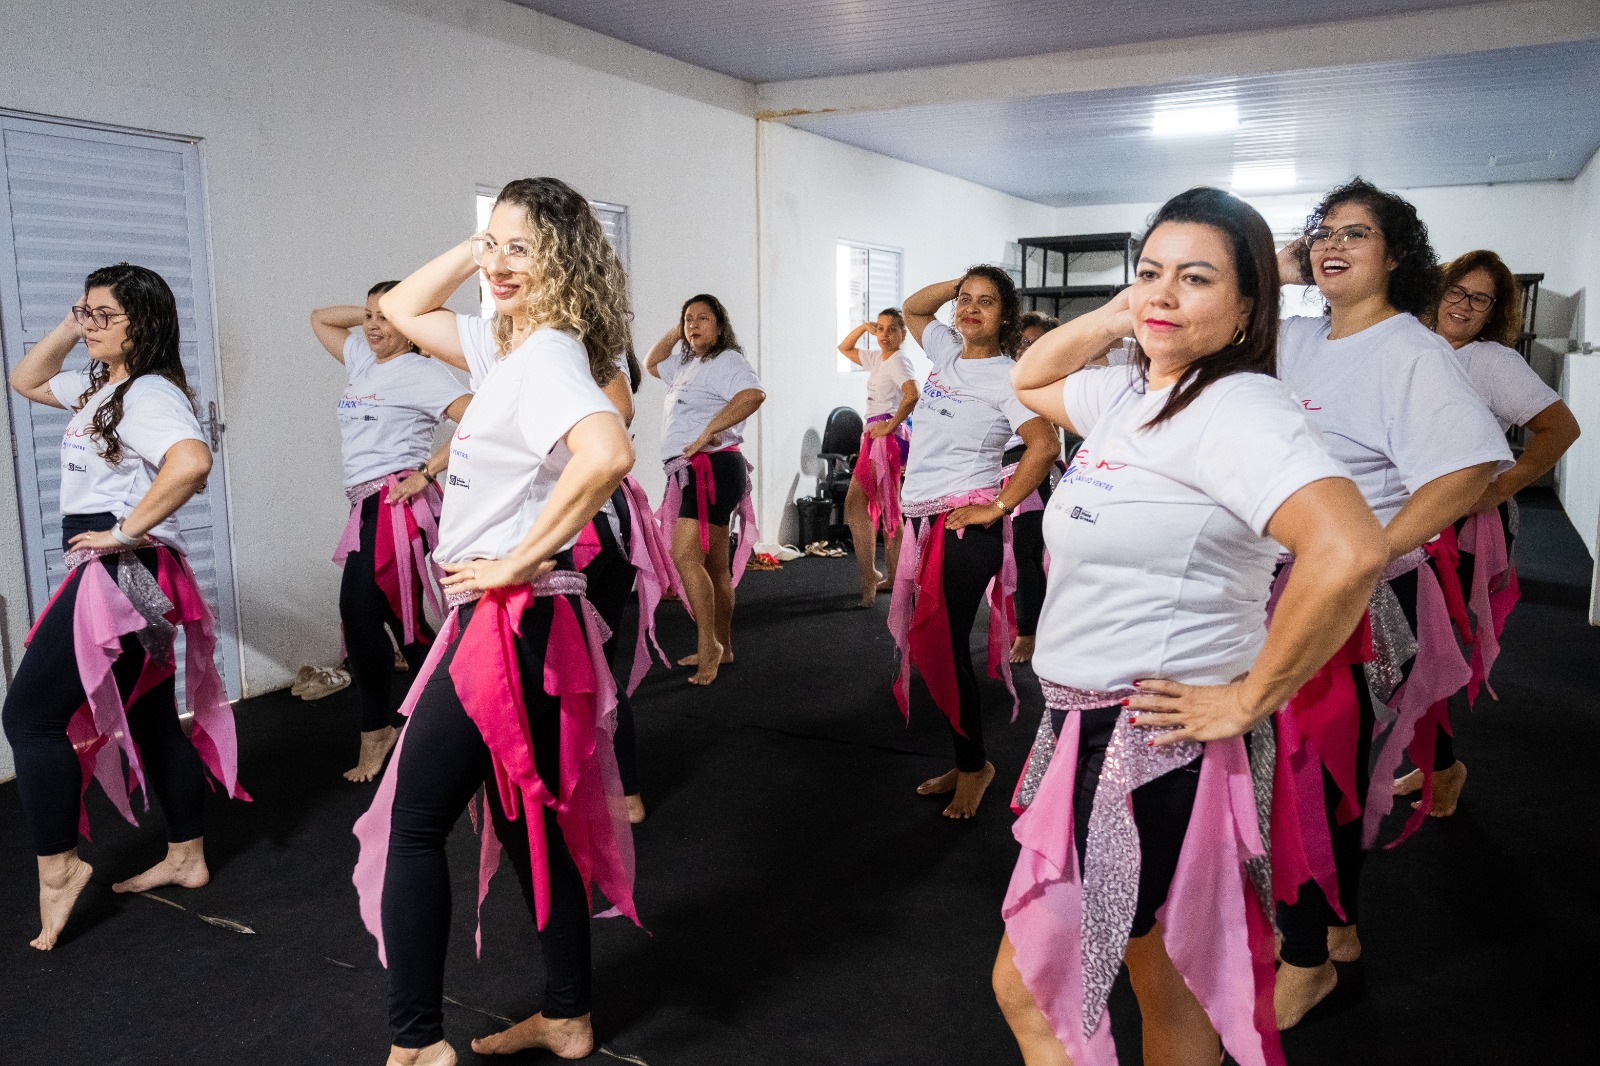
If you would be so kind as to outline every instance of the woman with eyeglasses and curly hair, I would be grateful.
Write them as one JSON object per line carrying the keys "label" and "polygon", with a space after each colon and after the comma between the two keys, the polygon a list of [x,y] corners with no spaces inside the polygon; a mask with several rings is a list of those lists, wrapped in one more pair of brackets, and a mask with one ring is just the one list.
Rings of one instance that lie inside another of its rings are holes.
{"label": "woman with eyeglasses and curly hair", "polygon": [[[133,823],[132,790],[157,800],[167,824],[168,855],[152,869],[113,886],[117,892],[141,892],[161,886],[201,887],[210,881],[203,846],[202,810],[207,771],[235,798],[248,799],[238,784],[234,718],[213,660],[216,639],[211,615],[187,560],[177,511],[204,487],[213,463],[180,359],[178,308],[166,280],[147,268],[123,263],[93,271],[86,279],[84,297],[47,336],[28,351],[9,376],[12,389],[35,403],[71,412],[61,450],[62,545],[69,574],[36,623],[3,705],[4,731],[14,753],[24,818],[39,865],[41,930],[32,947],[50,951],[93,870],[77,854],[77,837],[88,830],[83,778],[92,773],[124,816]],[[187,706],[193,717],[192,736],[185,738],[176,706],[174,640],[180,626],[185,633]],[[81,338],[91,359],[88,369],[63,371],[64,360]]]}
{"label": "woman with eyeglasses and curly hair", "polygon": [[370,287],[364,306],[329,306],[311,312],[311,328],[326,351],[346,368],[347,386],[338,402],[344,491],[352,508],[333,560],[342,566],[339,609],[349,664],[361,699],[360,744],[357,764],[343,776],[358,784],[376,777],[398,734],[390,700],[394,674],[391,632],[414,677],[434,636],[423,611],[424,598],[437,605],[437,581],[427,557],[436,539],[440,500],[437,477],[448,466],[448,445],[433,449],[434,430],[443,419],[458,423],[472,397],[441,363],[424,355],[386,319],[377,301],[399,282],[385,281]]}
{"label": "woman with eyeglasses and curly hair", "polygon": [[[988,660],[990,672],[1011,686],[1007,624],[1016,579],[1008,516],[1042,483],[1059,452],[1059,442],[1048,422],[1025,407],[1012,390],[1010,373],[1020,334],[1021,303],[1011,278],[997,266],[974,265],[960,278],[927,286],[906,300],[903,309],[910,331],[933,364],[918,405],[922,413],[908,459],[900,509],[907,522],[888,622],[902,659],[893,693],[908,721],[911,667],[919,669],[937,708],[948,720],[957,766],[917,786],[918,795],[954,794],[942,813],[950,819],[972,819],[997,770],[986,758],[978,677],[970,656],[971,633],[986,590],[993,586]],[[1012,434],[1021,436],[1025,448],[1014,475],[1002,486],[1003,454]],[[936,312],[954,300],[954,326],[937,321]]]}
{"label": "woman with eyeglasses and curly hair", "polygon": [[[678,662],[696,669],[689,682],[701,686],[712,684],[722,666],[734,662],[731,627],[736,589],[757,537],[748,462],[740,451],[746,422],[767,398],[759,379],[740,349],[725,306],[714,295],[701,293],[684,302],[677,322],[651,347],[644,369],[667,385],[660,448],[668,483],[657,516],[662,532],[670,538],[672,557],[684,599],[697,624],[697,650]],[[739,538],[736,556],[729,547],[736,519]]]}
{"label": "woman with eyeglasses and curly hair", "polygon": [[[1494,251],[1476,249],[1443,266],[1443,292],[1435,310],[1423,317],[1451,346],[1469,381],[1504,431],[1520,425],[1529,435],[1513,467],[1495,478],[1456,526],[1465,604],[1474,617],[1469,703],[1487,678],[1498,652],[1500,634],[1518,594],[1510,559],[1511,543],[1519,526],[1514,495],[1550,471],[1581,434],[1572,410],[1539,376],[1515,348],[1522,326],[1522,290],[1513,274]],[[1435,743],[1430,816],[1447,817],[1454,813],[1466,775],[1466,766],[1457,759],[1450,729],[1440,722]],[[1396,795],[1410,795],[1423,789],[1423,773],[1415,770],[1396,781]]]}
{"label": "woman with eyeglasses and curly hair", "polygon": [[[571,553],[580,534],[632,468],[633,449],[622,418],[603,388],[617,376],[616,356],[628,348],[631,314],[625,273],[585,198],[556,178],[514,180],[501,191],[485,231],[445,252],[379,298],[384,315],[420,347],[470,372],[474,397],[453,439],[436,558],[448,575],[443,581],[452,608],[401,713],[409,715],[371,808],[355,826],[361,849],[355,875],[363,919],[390,971],[391,1065],[455,1063],[443,1031],[443,975],[451,908],[445,840],[480,788],[477,823],[485,838],[479,884],[485,888],[504,849],[538,929],[548,979],[541,1013],[473,1045],[484,1054],[543,1048],[570,1059],[592,1051],[589,885],[597,884],[611,903],[633,918],[631,837],[614,754],[615,690],[601,644],[606,635]],[[443,306],[454,291],[481,269],[495,304],[493,318],[454,314]]]}
{"label": "woman with eyeglasses and curly hair", "polygon": [[[1428,770],[1423,792],[1430,792],[1435,723],[1446,722],[1447,701],[1468,679],[1468,667],[1451,635],[1446,590],[1456,579],[1452,524],[1480,498],[1494,476],[1512,464],[1503,434],[1462,373],[1446,342],[1417,320],[1437,307],[1441,277],[1426,228],[1409,202],[1358,178],[1331,191],[1315,209],[1305,235],[1279,254],[1285,282],[1317,285],[1328,306],[1325,316],[1287,318],[1279,331],[1278,370],[1385,527],[1389,563],[1361,626],[1278,716],[1278,781],[1273,812],[1273,881],[1283,939],[1276,991],[1278,1027],[1290,1028],[1334,989],[1339,976],[1332,963],[1358,960],[1359,875],[1382,818],[1392,807],[1393,776],[1403,752]],[[1373,763],[1375,716],[1369,695],[1370,690],[1394,712]]]}

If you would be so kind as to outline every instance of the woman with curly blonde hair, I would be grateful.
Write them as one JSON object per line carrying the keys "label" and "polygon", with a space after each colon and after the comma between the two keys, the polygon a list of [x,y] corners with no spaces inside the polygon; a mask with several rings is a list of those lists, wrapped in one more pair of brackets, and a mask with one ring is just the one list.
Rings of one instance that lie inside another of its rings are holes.
{"label": "woman with curly blonde hair", "polygon": [[[555,178],[514,181],[501,192],[486,229],[425,265],[380,299],[386,318],[419,346],[470,372],[474,396],[452,443],[437,549],[452,609],[401,711],[409,716],[371,808],[355,826],[362,847],[355,874],[363,918],[389,968],[392,1066],[456,1062],[442,1029],[443,973],[451,910],[445,839],[479,788],[495,839],[486,839],[479,881],[485,888],[504,848],[539,931],[548,980],[542,1011],[502,1033],[473,1042],[485,1054],[544,1048],[563,1058],[582,1058],[595,1047],[590,1014],[590,882],[633,918],[631,840],[614,752],[615,688],[601,645],[606,635],[573,561],[572,545],[631,469],[634,451],[622,418],[604,391],[627,344],[630,313],[625,274],[584,197]],[[450,295],[480,268],[495,303],[494,318],[456,315],[443,307]]]}

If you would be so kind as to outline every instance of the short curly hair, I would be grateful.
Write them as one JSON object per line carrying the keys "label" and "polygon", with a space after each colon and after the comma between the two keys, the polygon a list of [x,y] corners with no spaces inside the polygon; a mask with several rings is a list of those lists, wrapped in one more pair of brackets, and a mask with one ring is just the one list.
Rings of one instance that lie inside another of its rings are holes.
{"label": "short curly hair", "polygon": [[1423,320],[1431,328],[1435,328],[1438,308],[1442,302],[1443,289],[1458,285],[1464,277],[1478,269],[1486,271],[1493,281],[1495,301],[1476,340],[1487,340],[1509,347],[1515,347],[1522,329],[1523,305],[1523,289],[1501,258],[1493,251],[1480,249],[1466,253],[1443,266],[1441,299]]}
{"label": "short curly hair", "polygon": [[957,294],[968,279],[978,277],[986,279],[994,285],[1001,299],[1001,311],[999,327],[998,346],[1003,354],[1015,359],[1021,336],[1021,300],[1014,281],[1005,270],[992,264],[977,264],[968,268],[958,281]]}
{"label": "short curly hair", "polygon": [[[1420,318],[1436,310],[1442,288],[1440,268],[1425,225],[1410,202],[1392,193],[1385,192],[1359,176],[1329,191],[1307,220],[1306,233],[1319,228],[1336,207],[1350,203],[1365,207],[1373,216],[1384,238],[1386,251],[1396,264],[1388,279],[1388,302],[1397,310],[1410,313]],[[1306,277],[1312,277],[1308,245],[1301,243],[1299,253],[1300,265]]]}

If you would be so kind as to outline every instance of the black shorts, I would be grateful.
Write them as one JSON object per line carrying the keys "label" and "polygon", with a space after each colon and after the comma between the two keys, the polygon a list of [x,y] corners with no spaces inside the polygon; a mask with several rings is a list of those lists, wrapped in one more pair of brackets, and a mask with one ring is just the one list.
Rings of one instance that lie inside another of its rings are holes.
{"label": "black shorts", "polygon": [[[713,498],[708,504],[708,521],[711,526],[728,527],[732,514],[739,506],[747,490],[748,482],[746,462],[742,453],[735,451],[709,452],[712,475]],[[686,470],[687,475],[679,510],[679,517],[699,521],[699,506],[697,484],[697,473],[692,466]]]}

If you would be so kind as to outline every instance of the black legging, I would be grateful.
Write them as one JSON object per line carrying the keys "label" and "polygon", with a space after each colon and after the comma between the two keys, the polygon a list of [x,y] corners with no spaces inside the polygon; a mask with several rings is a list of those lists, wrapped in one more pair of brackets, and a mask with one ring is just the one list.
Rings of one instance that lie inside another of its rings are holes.
{"label": "black legging", "polygon": [[[613,633],[604,647],[607,662],[614,664],[616,648],[621,644],[620,631],[622,616],[634,589],[635,571],[624,545],[631,544],[632,531],[626,491],[619,487],[611,498],[623,534],[619,543],[605,514],[597,514],[592,522],[600,542],[600,551],[582,571],[588,579],[587,597]],[[640,791],[637,779],[634,720],[626,683],[633,664],[630,656],[617,689],[617,718],[615,745],[619,772],[624,794],[635,795]],[[631,648],[634,644],[630,641],[624,645]]]}
{"label": "black legging", "polygon": [[[14,754],[20,798],[31,843],[38,856],[58,855],[77,846],[83,780],[77,755],[67,735],[68,722],[86,700],[76,661],[74,623],[76,590],[85,566],[105,566],[114,582],[125,554],[95,558],[74,571],[38,625],[8,690],[0,718]],[[173,677],[168,677],[126,709],[129,727],[155,799],[166,821],[168,840],[175,843],[202,837],[202,808],[206,788],[203,765],[179,724]],[[144,667],[146,656],[136,634],[123,637],[121,655],[112,666],[119,692],[126,700]],[[63,545],[77,533],[110,529],[116,520],[111,514],[64,516]],[[155,574],[159,548],[135,552],[138,564]]]}
{"label": "black legging", "polygon": [[[410,677],[415,678],[425,658],[433,635],[418,609],[419,640],[411,644],[404,644],[404,627],[375,578],[375,537],[380,514],[379,494],[371,494],[361,502],[359,549],[350,552],[344,563],[339,604],[348,662],[361,701],[361,730],[368,733],[398,723],[391,696],[394,674],[393,644],[399,644],[411,671]],[[418,582],[413,593],[421,604],[422,588]],[[397,546],[397,550],[409,550],[409,546]]]}
{"label": "black legging", "polygon": [[[1363,820],[1360,816],[1343,825],[1336,824],[1335,816],[1341,795],[1331,775],[1323,768],[1323,785],[1339,898],[1345,916],[1341,920],[1314,879],[1301,884],[1295,904],[1277,904],[1276,912],[1283,939],[1280,956],[1284,962],[1301,967],[1318,967],[1328,960],[1327,931],[1330,926],[1356,925],[1359,920],[1360,879],[1367,853],[1362,843]],[[1350,666],[1359,707],[1356,753],[1356,799],[1365,804],[1370,782],[1371,747],[1376,718],[1363,664]],[[1417,575],[1414,570],[1389,582],[1414,632],[1416,624]],[[1401,669],[1408,677],[1413,659]]]}
{"label": "black legging", "polygon": [[[1433,768],[1436,772],[1448,769],[1456,763],[1456,757],[1452,734],[1441,723],[1437,728]],[[1470,600],[1472,584],[1475,568],[1475,557],[1473,553],[1462,551],[1460,555],[1458,573],[1464,595]],[[1510,558],[1514,540],[1510,525],[1510,510],[1508,504],[1501,503],[1497,512],[1505,534],[1508,562]],[[1479,628],[1494,624],[1491,618],[1473,620]],[[1458,534],[1465,522],[1464,518],[1456,522],[1455,527]]]}
{"label": "black legging", "polygon": [[[420,1049],[443,1039],[443,978],[452,900],[445,842],[476,790],[485,787],[496,833],[515,872],[531,914],[535,908],[525,816],[509,819],[500,802],[488,747],[460,701],[449,672],[460,638],[441,659],[407,724],[399,762],[382,902],[382,925],[390,972],[390,1022],[394,1046]],[[585,888],[552,812],[544,810],[551,901],[548,920],[539,935],[547,976],[543,1015],[549,1018],[575,1018],[590,1012],[590,914]],[[553,599],[539,596],[524,612],[515,645],[536,770],[552,794],[559,791],[560,700],[544,692],[543,667],[553,613]],[[471,605],[461,609],[460,624],[464,633],[473,611]],[[579,604],[569,599],[581,619]]]}
{"label": "black legging", "polygon": [[[1003,559],[1003,530],[999,521],[990,526],[970,525],[959,531],[946,531],[944,537],[944,569],[943,584],[959,697],[959,731],[952,726],[950,730],[958,769],[964,772],[980,772],[986,763],[978,677],[972,662],[970,644],[972,631],[988,584],[999,573]],[[923,523],[932,519],[913,519],[915,533],[920,535]]]}

